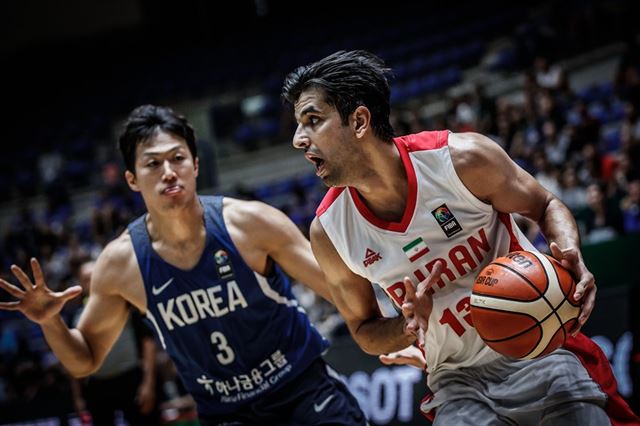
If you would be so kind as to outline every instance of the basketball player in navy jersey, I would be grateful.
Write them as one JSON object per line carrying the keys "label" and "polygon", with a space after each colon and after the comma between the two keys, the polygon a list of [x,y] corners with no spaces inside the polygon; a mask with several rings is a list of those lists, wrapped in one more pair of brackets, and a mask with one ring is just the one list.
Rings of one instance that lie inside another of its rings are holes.
{"label": "basketball player in navy jersey", "polygon": [[98,258],[91,282],[91,294],[77,327],[69,330],[58,313],[66,301],[81,293],[78,286],[56,294],[47,288],[38,261],[32,258],[33,281],[15,264],[11,269],[23,288],[0,280],[0,286],[18,300],[0,304],[0,308],[21,311],[25,316],[41,325],[47,341],[64,366],[76,377],[89,375],[99,367],[125,324],[130,304],[142,312],[154,329],[160,343],[173,359],[184,385],[195,399],[201,424],[321,425],[325,424],[364,425],[366,420],[355,399],[319,358],[329,344],[315,329],[292,295],[285,272],[327,298],[323,275],[314,259],[308,242],[293,223],[281,212],[263,203],[242,201],[222,196],[197,196],[198,160],[193,129],[186,119],[168,108],[146,105],[135,109],[129,116],[119,141],[126,167],[125,177],[130,188],[141,193],[149,212],[130,224],[125,232],[109,244]]}
{"label": "basketball player in navy jersey", "polygon": [[[400,350],[418,340],[424,349],[429,386],[435,394],[423,402],[422,410],[435,415],[435,425],[519,424],[524,425],[600,425],[619,420],[637,421],[615,389],[615,380],[605,357],[595,344],[578,331],[593,309],[596,290],[594,280],[581,258],[577,228],[569,210],[533,178],[517,166],[497,144],[478,133],[454,134],[446,131],[424,132],[394,138],[390,121],[388,70],[381,59],[365,51],[340,51],[314,63],[295,69],[285,80],[282,97],[292,104],[298,125],[292,142],[316,168],[316,173],[330,189],[319,207],[311,228],[311,247],[326,275],[334,301],[360,348],[371,354],[382,354]],[[510,214],[519,213],[537,222],[550,244],[552,254],[572,270],[578,284],[574,298],[583,301],[578,326],[564,349],[559,349],[545,357],[529,361],[510,360],[489,348],[474,330],[469,313],[470,293],[476,273],[497,257],[517,249],[536,250],[518,228]],[[405,362],[421,365],[414,352],[380,358],[385,362]],[[385,289],[383,300],[377,299],[371,282]],[[602,366],[587,365],[599,356]]]}

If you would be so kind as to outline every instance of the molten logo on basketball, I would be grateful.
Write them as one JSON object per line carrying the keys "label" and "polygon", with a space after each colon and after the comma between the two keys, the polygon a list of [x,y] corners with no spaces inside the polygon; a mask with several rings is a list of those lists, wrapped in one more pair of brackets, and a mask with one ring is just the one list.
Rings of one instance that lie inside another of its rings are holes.
{"label": "molten logo on basketball", "polygon": [[524,256],[523,255],[518,253],[519,252],[514,252],[507,254],[505,257],[510,259],[514,261],[515,263],[524,268],[528,268],[534,265],[533,264],[533,263]]}
{"label": "molten logo on basketball", "polygon": [[576,323],[581,306],[573,297],[575,290],[575,283],[569,272],[556,260],[544,254],[524,251],[517,251],[496,259],[479,273],[475,281],[471,298],[471,314],[473,324],[485,343],[498,352],[516,358],[530,359],[546,355],[562,345]]}

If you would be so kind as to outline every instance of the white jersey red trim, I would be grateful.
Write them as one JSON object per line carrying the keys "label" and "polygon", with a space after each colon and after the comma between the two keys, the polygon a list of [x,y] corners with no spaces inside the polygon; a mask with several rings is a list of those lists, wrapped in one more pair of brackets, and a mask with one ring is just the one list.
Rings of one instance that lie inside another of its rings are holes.
{"label": "white jersey red trim", "polygon": [[[411,276],[416,284],[423,280],[439,259],[446,263],[441,280],[434,288],[434,305],[425,339],[425,352],[430,383],[440,370],[483,364],[501,356],[484,344],[472,325],[469,310],[469,296],[476,274],[495,258],[517,249],[536,250],[520,231],[510,215],[498,212],[472,194],[461,181],[453,167],[448,146],[448,131],[435,131],[408,135],[394,139],[408,177],[408,195],[404,213],[400,222],[388,222],[376,217],[367,207],[354,188],[331,188],[317,210],[318,219],[344,262],[355,273],[374,283],[378,283],[398,312],[404,298],[403,276]],[[374,249],[379,255],[374,262],[364,262],[367,249]],[[394,315],[387,308],[384,315]]]}

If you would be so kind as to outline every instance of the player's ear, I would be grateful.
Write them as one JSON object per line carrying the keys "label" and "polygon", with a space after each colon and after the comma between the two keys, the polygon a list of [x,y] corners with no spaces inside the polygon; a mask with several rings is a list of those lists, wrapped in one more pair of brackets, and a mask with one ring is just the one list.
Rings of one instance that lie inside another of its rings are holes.
{"label": "player's ear", "polygon": [[358,106],[352,114],[352,125],[357,138],[363,137],[366,131],[370,126],[371,114],[369,110],[366,106]]}
{"label": "player's ear", "polygon": [[140,192],[140,190],[138,186],[137,185],[137,181],[136,177],[134,173],[126,169],[125,174],[125,179],[128,185],[132,190],[136,192]]}
{"label": "player's ear", "polygon": [[196,157],[194,159],[194,169],[196,179],[198,177],[199,167],[199,159],[200,158]]}

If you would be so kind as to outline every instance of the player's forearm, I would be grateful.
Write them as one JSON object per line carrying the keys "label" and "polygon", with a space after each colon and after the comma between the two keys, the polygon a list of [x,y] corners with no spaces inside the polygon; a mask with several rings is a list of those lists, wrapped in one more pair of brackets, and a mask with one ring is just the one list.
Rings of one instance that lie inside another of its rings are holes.
{"label": "player's forearm", "polygon": [[377,355],[384,354],[401,350],[412,344],[415,340],[415,335],[406,332],[405,322],[404,317],[400,316],[395,318],[375,318],[362,322],[352,333],[356,341],[362,350],[372,355]]}
{"label": "player's forearm", "polygon": [[568,208],[556,197],[552,197],[549,201],[543,214],[538,223],[542,233],[546,238],[548,243],[555,242],[562,248],[573,247],[580,249],[580,239],[577,225],[573,216]]}
{"label": "player's forearm", "polygon": [[152,338],[144,338],[142,342],[142,360],[143,378],[143,382],[151,385],[152,386],[155,384],[156,346]]}
{"label": "player's forearm", "polygon": [[319,279],[315,278],[311,280],[307,280],[307,282],[302,282],[304,285],[329,302],[335,305],[335,303],[328,287],[324,279]]}
{"label": "player's forearm", "polygon": [[73,377],[81,377],[89,375],[97,368],[90,348],[79,330],[75,329],[69,329],[60,316],[57,316],[47,322],[41,324],[42,329],[46,340],[52,350],[63,365]]}

